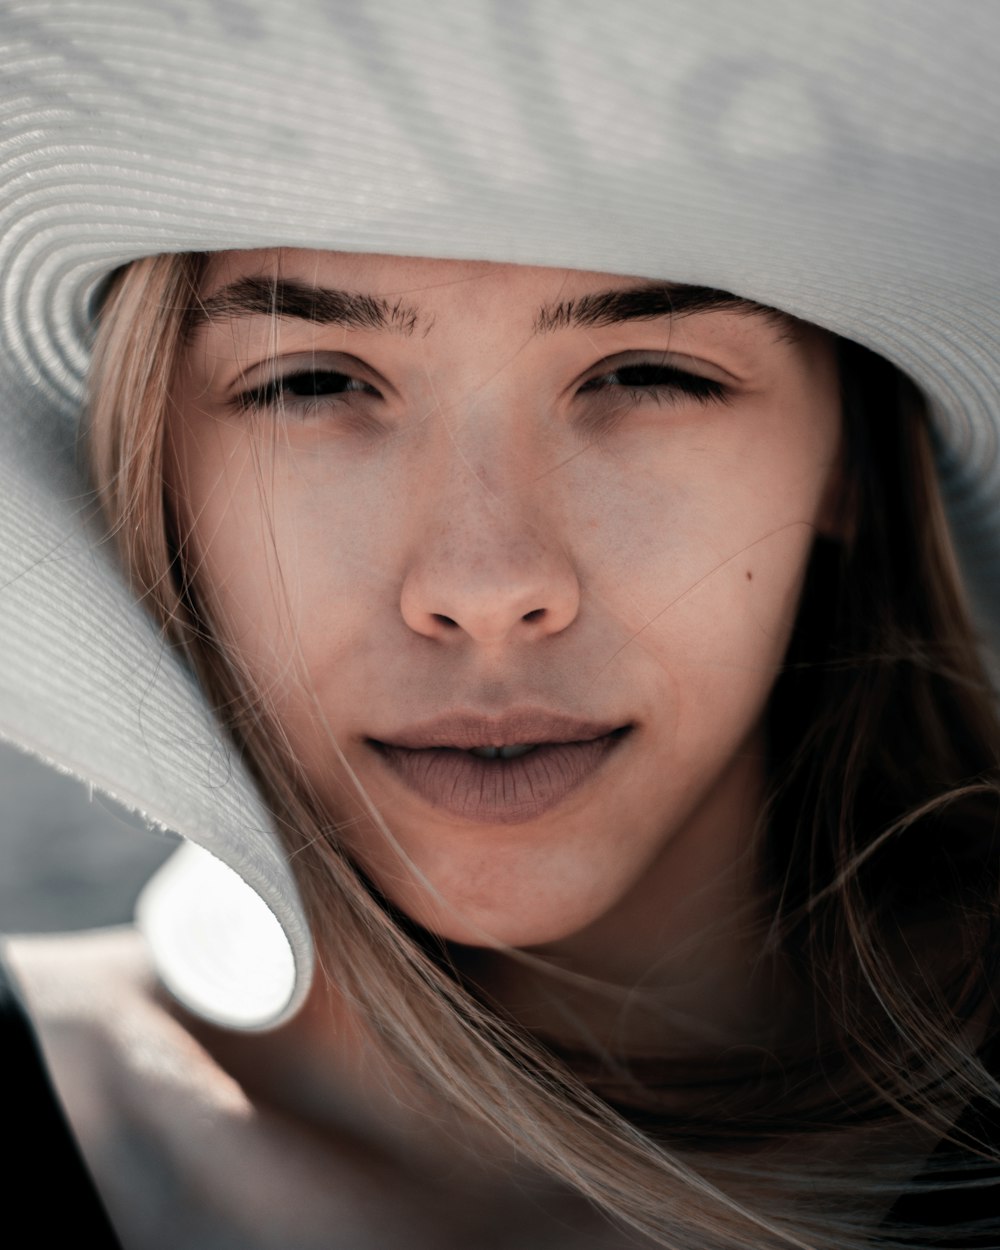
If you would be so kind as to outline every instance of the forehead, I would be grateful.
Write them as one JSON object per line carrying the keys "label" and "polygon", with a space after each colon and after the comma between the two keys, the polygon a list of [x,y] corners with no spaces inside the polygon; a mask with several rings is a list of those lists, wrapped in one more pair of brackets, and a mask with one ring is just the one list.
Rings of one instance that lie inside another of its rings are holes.
{"label": "forehead", "polygon": [[349,285],[383,295],[421,294],[427,300],[484,289],[496,289],[513,293],[519,290],[586,290],[598,285],[626,285],[643,279],[624,275],[477,260],[418,257],[289,248],[270,248],[216,253],[208,261],[202,291],[208,295],[239,278],[249,276],[294,278],[304,283]]}

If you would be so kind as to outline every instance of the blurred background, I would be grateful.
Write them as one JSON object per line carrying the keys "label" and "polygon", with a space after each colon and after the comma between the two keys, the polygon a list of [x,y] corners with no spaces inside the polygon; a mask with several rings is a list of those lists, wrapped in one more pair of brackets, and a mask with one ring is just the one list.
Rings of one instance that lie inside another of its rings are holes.
{"label": "blurred background", "polygon": [[0,933],[54,932],[130,922],[136,897],[145,882],[178,843],[175,837],[147,830],[141,821],[78,781],[64,776],[0,741]]}

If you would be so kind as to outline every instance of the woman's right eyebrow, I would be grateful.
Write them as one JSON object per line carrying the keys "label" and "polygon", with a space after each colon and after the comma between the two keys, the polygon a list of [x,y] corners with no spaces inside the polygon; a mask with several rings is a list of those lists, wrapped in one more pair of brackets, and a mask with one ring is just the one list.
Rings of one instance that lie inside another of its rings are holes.
{"label": "woman's right eyebrow", "polygon": [[194,303],[188,313],[187,330],[191,335],[206,323],[256,315],[303,320],[325,325],[339,325],[347,328],[381,330],[411,335],[421,322],[419,310],[400,301],[392,303],[381,297],[317,286],[286,278],[247,276],[225,286],[205,300]]}

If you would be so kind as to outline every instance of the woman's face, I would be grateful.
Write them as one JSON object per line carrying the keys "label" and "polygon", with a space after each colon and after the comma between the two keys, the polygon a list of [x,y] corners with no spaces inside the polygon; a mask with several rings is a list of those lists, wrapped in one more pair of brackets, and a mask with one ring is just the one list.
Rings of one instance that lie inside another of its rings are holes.
{"label": "woman's face", "polygon": [[[219,625],[255,676],[352,856],[411,917],[455,941],[542,947],[645,933],[654,947],[696,917],[720,917],[747,898],[764,763],[763,712],[787,645],[814,536],[837,526],[840,429],[838,385],[830,336],[748,306],[630,277],[485,263],[277,250],[221,254],[211,261],[201,294],[204,308],[174,383],[169,474],[196,579]],[[395,847],[353,789],[357,778],[389,827]],[[536,746],[506,759],[471,752],[504,744]]]}

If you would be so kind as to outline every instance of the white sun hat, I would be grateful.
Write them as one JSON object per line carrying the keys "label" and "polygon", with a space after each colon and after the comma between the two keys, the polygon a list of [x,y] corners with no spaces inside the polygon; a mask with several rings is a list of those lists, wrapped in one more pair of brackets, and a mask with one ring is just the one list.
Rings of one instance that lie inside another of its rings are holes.
{"label": "white sun hat", "polygon": [[906,370],[928,397],[938,437],[939,461],[962,559],[984,623],[1000,622],[1000,302],[1000,6],[970,0],[839,0],[834,6],[788,0],[505,0],[314,0],[0,0],[0,734],[189,839],[146,891],[139,912],[164,982],[188,1007],[231,1027],[270,1028],[295,1012],[307,990],[314,960],[308,928],[291,876],[262,806],[191,679],[129,596],[107,552],[81,518],[86,488],[75,447],[94,302],[109,272],[148,253],[278,245],[584,268],[717,287],[787,311],[865,344]]}

